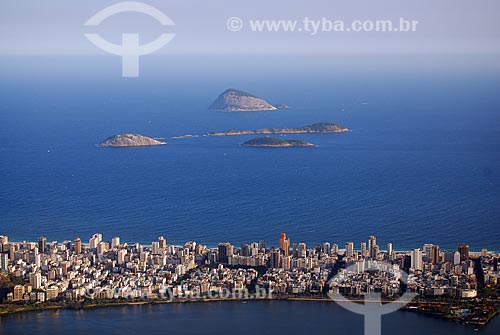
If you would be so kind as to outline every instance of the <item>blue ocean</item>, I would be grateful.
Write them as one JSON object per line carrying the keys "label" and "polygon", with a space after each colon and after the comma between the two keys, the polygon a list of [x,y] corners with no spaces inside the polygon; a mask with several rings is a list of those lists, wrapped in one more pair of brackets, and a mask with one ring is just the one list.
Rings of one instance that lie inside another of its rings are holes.
{"label": "blue ocean", "polygon": [[[458,243],[468,242],[473,250],[500,250],[500,74],[487,69],[471,72],[465,64],[451,65],[447,58],[402,61],[341,59],[291,59],[279,56],[257,59],[248,56],[244,59],[222,60],[218,57],[144,58],[139,78],[121,78],[119,60],[112,57],[3,58],[0,67],[0,233],[15,241],[33,240],[46,235],[48,240],[88,239],[92,233],[101,232],[106,240],[119,235],[123,241],[147,243],[163,234],[169,243],[179,244],[191,240],[211,246],[226,240],[236,245],[261,240],[276,246],[279,234],[285,231],[292,241],[314,245],[327,241],[344,246],[347,240],[357,244],[376,234],[381,244],[392,242],[397,250],[406,250],[427,243],[439,244],[443,249],[455,249]],[[286,136],[311,142],[317,147],[276,149],[241,147],[241,143],[253,137],[205,137],[209,131],[271,127],[298,127],[321,121],[335,122],[351,129],[349,133]],[[250,92],[276,104],[288,104],[291,109],[254,113],[219,113],[206,109],[222,90],[233,87]],[[96,144],[114,134],[130,132],[166,139],[168,146],[138,148],[100,148]],[[184,134],[201,135],[193,138],[172,138]]]}

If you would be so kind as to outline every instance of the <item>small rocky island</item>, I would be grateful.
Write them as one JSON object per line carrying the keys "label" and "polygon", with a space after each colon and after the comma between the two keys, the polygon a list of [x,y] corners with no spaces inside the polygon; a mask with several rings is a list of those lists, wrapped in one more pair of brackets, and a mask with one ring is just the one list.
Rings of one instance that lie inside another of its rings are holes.
{"label": "small rocky island", "polygon": [[228,89],[218,96],[214,102],[210,105],[209,109],[213,111],[236,112],[249,112],[264,111],[275,110],[288,107],[285,105],[274,106],[265,100],[243,91],[235,89]]}
{"label": "small rocky island", "polygon": [[334,123],[321,122],[298,128],[265,128],[254,130],[230,130],[219,132],[212,132],[207,135],[212,136],[235,136],[242,135],[265,134],[292,134],[315,133],[323,134],[330,133],[339,133],[351,131],[349,129]]}
{"label": "small rocky island", "polygon": [[255,138],[250,140],[243,143],[242,146],[249,147],[312,147],[316,145],[302,140],[286,140],[268,137],[264,137],[262,138]]}
{"label": "small rocky island", "polygon": [[120,134],[114,135],[108,138],[99,144],[102,147],[130,147],[149,146],[164,145],[168,143],[163,142],[150,137],[138,134],[132,134],[128,133],[126,134]]}

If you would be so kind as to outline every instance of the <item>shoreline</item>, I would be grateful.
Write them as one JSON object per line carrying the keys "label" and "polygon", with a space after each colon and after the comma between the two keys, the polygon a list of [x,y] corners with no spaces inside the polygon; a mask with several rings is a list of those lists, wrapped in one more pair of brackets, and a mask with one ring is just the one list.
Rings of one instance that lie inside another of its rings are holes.
{"label": "shoreline", "polygon": [[[138,243],[142,246],[152,248],[151,241],[140,242],[126,241],[121,241],[130,245]],[[471,256],[480,256],[482,250],[476,249],[470,249],[469,252]],[[217,248],[217,242],[211,242],[209,243],[200,243],[210,249]],[[16,244],[22,244],[28,241],[35,239],[36,238],[29,238],[23,241],[15,240],[9,240],[9,243]],[[397,253],[411,253],[411,248],[406,249],[393,249]],[[175,242],[169,245],[176,247],[182,247],[184,244],[181,242]],[[453,247],[441,248],[443,252],[449,251],[448,252],[453,250]],[[497,249],[488,249],[488,253],[495,253]],[[82,242],[82,246],[89,247],[89,242]],[[339,252],[345,252],[345,248],[338,248]],[[362,250],[354,247],[354,251],[360,252]],[[380,252],[387,252],[387,249],[381,249]],[[58,240],[53,240],[53,242],[58,242]],[[237,241],[240,243],[246,243],[241,241]],[[500,250],[500,246],[499,245],[498,250]],[[311,243],[310,241],[305,243]]]}

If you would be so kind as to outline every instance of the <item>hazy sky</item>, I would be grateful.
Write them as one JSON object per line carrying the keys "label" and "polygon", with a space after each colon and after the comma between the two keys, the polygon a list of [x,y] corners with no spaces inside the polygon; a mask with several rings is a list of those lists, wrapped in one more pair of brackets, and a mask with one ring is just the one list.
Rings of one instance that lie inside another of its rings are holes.
{"label": "hazy sky", "polygon": [[[151,41],[164,31],[176,33],[175,39],[157,53],[223,53],[363,53],[372,52],[391,53],[400,52],[423,53],[500,53],[500,0],[342,0],[295,1],[291,0],[254,0],[250,1],[220,0],[148,0],[142,1],[154,6],[166,14],[177,24],[173,27],[163,28],[153,19],[145,15],[136,13],[123,13],[109,18],[97,27],[84,27],[84,23],[99,10],[120,1],[96,0],[1,0],[0,5],[0,55],[23,55],[104,54],[82,35],[87,32],[95,32],[114,43],[121,41],[121,34],[125,32],[139,32],[143,42]],[[304,33],[261,33],[251,32],[246,24],[249,19],[282,19],[302,21],[303,17],[318,20],[324,17],[331,20],[397,20],[401,17],[419,21],[417,32],[399,33],[321,33],[315,36]],[[226,26],[227,19],[234,16],[242,18],[244,25],[240,32],[230,32]]]}

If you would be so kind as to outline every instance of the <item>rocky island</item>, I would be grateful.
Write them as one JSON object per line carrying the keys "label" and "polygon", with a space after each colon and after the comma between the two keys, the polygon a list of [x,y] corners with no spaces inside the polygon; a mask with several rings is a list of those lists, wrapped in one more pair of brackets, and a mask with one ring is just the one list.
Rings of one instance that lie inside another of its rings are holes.
{"label": "rocky island", "polygon": [[114,135],[101,142],[99,145],[102,147],[128,147],[149,146],[164,145],[168,143],[163,142],[150,137],[138,134],[132,134],[128,133],[126,134],[120,134]]}
{"label": "rocky island", "polygon": [[219,132],[212,132],[207,135],[212,136],[235,136],[242,135],[265,134],[292,134],[315,133],[323,134],[330,133],[338,133],[351,131],[349,129],[334,123],[321,122],[298,128],[265,128],[254,130],[230,130]]}
{"label": "rocky island", "polygon": [[236,112],[252,112],[261,111],[276,110],[280,108],[288,108],[284,105],[274,106],[265,100],[255,96],[255,95],[239,90],[235,89],[228,89],[218,96],[209,108],[209,109],[213,111]]}
{"label": "rocky island", "polygon": [[242,146],[249,147],[311,147],[316,145],[305,141],[299,140],[286,140],[268,137],[264,137],[262,138],[255,138],[250,140],[243,143]]}

